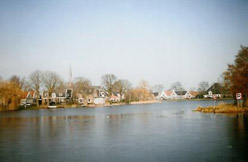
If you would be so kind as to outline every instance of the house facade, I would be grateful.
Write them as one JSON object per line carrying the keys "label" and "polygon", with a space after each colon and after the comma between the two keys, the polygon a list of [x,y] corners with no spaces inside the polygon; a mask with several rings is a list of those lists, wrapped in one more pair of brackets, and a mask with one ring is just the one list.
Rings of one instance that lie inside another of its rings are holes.
{"label": "house facade", "polygon": [[163,100],[167,99],[171,99],[171,97],[172,91],[170,90],[164,90],[166,91],[162,91],[160,94],[160,99]]}
{"label": "house facade", "polygon": [[222,95],[224,91],[224,88],[218,83],[214,83],[213,85],[209,87],[205,93],[204,98],[214,98],[214,97],[218,98],[222,98]]}
{"label": "house facade", "polygon": [[113,92],[109,99],[109,101],[114,102],[119,102],[124,100],[125,98],[124,94],[122,95],[119,93],[115,92],[114,94]]}
{"label": "house facade", "polygon": [[195,96],[195,93],[192,93],[188,91],[184,91],[168,90],[164,90],[166,91],[162,91],[160,95],[160,99],[162,100],[171,99],[190,99],[195,98],[196,94]]}

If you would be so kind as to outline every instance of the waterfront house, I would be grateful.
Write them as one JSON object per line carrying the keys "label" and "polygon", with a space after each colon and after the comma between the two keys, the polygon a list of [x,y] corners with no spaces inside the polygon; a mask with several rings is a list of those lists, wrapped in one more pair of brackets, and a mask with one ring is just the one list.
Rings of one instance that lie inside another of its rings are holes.
{"label": "waterfront house", "polygon": [[97,105],[102,105],[106,103],[106,98],[108,98],[108,93],[100,86],[95,86],[92,88],[94,88],[93,92],[94,100],[93,98],[93,103]]}
{"label": "waterfront house", "polygon": [[36,103],[37,97],[37,95],[38,95],[39,106],[40,105],[42,104],[42,92],[39,94],[36,93],[38,92],[35,91],[33,95],[33,100],[36,105],[37,101]]}
{"label": "waterfront house", "polygon": [[85,100],[83,97],[84,96],[80,93],[76,93],[75,97],[76,95],[76,99],[75,99],[78,104],[84,104]]}
{"label": "waterfront house", "polygon": [[195,93],[192,91],[187,91],[184,96],[183,98],[186,99],[191,99],[196,97]]}
{"label": "waterfront house", "polygon": [[224,91],[224,89],[219,83],[215,83],[207,89],[205,93],[204,98],[213,98],[215,96],[218,98],[222,98],[222,95]]}
{"label": "waterfront house", "polygon": [[92,94],[94,97],[95,98],[108,98],[108,93],[104,90],[105,89],[100,86],[93,86],[93,90]]}
{"label": "waterfront house", "polygon": [[159,92],[156,92],[152,93],[153,98],[157,100],[160,100],[161,98],[161,96]]}
{"label": "waterfront house", "polygon": [[34,91],[28,91],[30,92],[24,91],[21,97],[21,104],[34,104],[35,103],[34,96]]}
{"label": "waterfront house", "polygon": [[191,98],[196,98],[196,97],[199,93],[196,91],[189,91],[189,92],[191,96]]}
{"label": "waterfront house", "polygon": [[53,92],[50,97],[51,102],[56,102],[57,96],[55,92]]}
{"label": "waterfront house", "polygon": [[93,100],[94,104],[99,105],[104,105],[106,101],[106,99],[101,97],[96,97],[98,98],[94,98],[94,102]]}
{"label": "waterfront house", "polygon": [[56,103],[61,104],[65,103],[66,101],[66,95],[65,91],[61,90],[62,91],[56,91],[55,95],[56,93]]}
{"label": "waterfront house", "polygon": [[180,91],[172,90],[171,99],[184,99],[184,97],[187,91]]}
{"label": "waterfront house", "polygon": [[48,92],[47,91],[43,91],[42,94],[42,104],[47,104],[48,102]]}
{"label": "waterfront house", "polygon": [[87,99],[85,100],[88,105],[90,105],[94,104],[94,96],[93,95],[89,95],[85,98]]}
{"label": "waterfront house", "polygon": [[112,94],[109,99],[111,102],[119,102],[124,99],[124,95],[121,96],[120,93],[115,92],[113,93]]}
{"label": "waterfront house", "polygon": [[172,91],[170,90],[164,90],[166,91],[162,91],[160,94],[160,99],[163,100],[167,99],[171,99],[171,97]]}

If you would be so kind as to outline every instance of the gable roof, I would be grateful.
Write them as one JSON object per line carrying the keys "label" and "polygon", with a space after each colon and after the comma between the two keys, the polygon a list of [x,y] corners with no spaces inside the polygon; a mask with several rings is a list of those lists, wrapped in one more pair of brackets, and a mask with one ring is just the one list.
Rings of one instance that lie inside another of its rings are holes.
{"label": "gable roof", "polygon": [[110,98],[120,98],[117,96],[112,94]]}
{"label": "gable roof", "polygon": [[30,92],[24,91],[21,96],[22,99],[26,99],[29,93]]}
{"label": "gable roof", "polygon": [[189,93],[193,96],[197,96],[198,94],[198,92],[196,91],[190,91]]}
{"label": "gable roof", "polygon": [[178,95],[184,95],[188,92],[186,91],[176,91],[174,92]]}
{"label": "gable roof", "polygon": [[165,91],[164,91],[167,96],[171,96],[172,92],[173,91],[167,90]]}
{"label": "gable roof", "polygon": [[32,96],[33,98],[35,91],[30,91],[31,98]]}
{"label": "gable roof", "polygon": [[159,92],[155,92],[151,94],[155,95],[153,96],[156,97],[159,95]]}
{"label": "gable roof", "polygon": [[210,87],[209,87],[205,93],[209,93],[207,92],[211,91],[215,94],[218,93],[222,93],[224,89],[219,83],[215,83]]}

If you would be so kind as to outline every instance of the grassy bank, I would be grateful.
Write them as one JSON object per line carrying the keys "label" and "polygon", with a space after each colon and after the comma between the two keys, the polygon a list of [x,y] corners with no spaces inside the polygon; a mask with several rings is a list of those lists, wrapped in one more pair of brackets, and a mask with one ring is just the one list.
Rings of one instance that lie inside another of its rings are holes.
{"label": "grassy bank", "polygon": [[222,104],[218,105],[214,107],[215,106],[203,107],[198,106],[200,107],[198,107],[194,110],[192,110],[196,112],[211,113],[247,113],[248,111],[248,107],[246,107],[240,108],[232,104]]}

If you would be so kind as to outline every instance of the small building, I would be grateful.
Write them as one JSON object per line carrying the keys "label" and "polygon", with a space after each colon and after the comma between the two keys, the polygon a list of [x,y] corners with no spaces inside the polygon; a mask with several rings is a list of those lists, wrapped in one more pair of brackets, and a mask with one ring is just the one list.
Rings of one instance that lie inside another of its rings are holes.
{"label": "small building", "polygon": [[34,91],[28,91],[30,92],[25,91],[25,93],[24,91],[21,97],[21,104],[23,105],[30,104],[31,105],[35,103],[34,96]]}
{"label": "small building", "polygon": [[160,94],[160,99],[163,100],[167,99],[171,99],[171,97],[172,91],[170,90],[164,90],[166,91],[162,91]]}
{"label": "small building", "polygon": [[214,96],[218,98],[222,98],[222,95],[224,91],[224,88],[218,83],[214,83],[213,85],[209,87],[205,93],[204,98],[213,98]]}
{"label": "small building", "polygon": [[189,91],[189,92],[192,97],[190,98],[196,98],[196,97],[199,93],[196,91]]}
{"label": "small building", "polygon": [[105,98],[100,97],[94,98],[94,102],[93,100],[94,104],[99,105],[104,105],[106,101],[105,102]]}
{"label": "small building", "polygon": [[185,99],[185,94],[186,96],[187,91],[181,90],[183,91],[178,91],[172,90],[172,95],[171,93],[172,99]]}
{"label": "small building", "polygon": [[86,101],[86,104],[90,105],[94,104],[94,96],[92,95],[88,95],[86,98],[85,103]]}
{"label": "small building", "polygon": [[122,100],[121,97],[119,93],[113,93],[109,99],[109,101],[114,102],[120,102]]}
{"label": "small building", "polygon": [[161,99],[160,94],[159,92],[156,92],[152,93],[153,98],[156,100],[160,100]]}
{"label": "small building", "polygon": [[192,94],[191,92],[183,90],[179,91],[175,90],[165,90],[167,91],[163,91],[160,96],[161,101],[162,100],[169,99],[191,99],[195,97],[195,94]]}
{"label": "small building", "polygon": [[57,91],[56,94],[56,103],[61,104],[67,103],[66,102],[66,97],[65,92],[61,91]]}
{"label": "small building", "polygon": [[184,96],[183,98],[186,99],[192,99],[196,97],[195,93],[194,93],[191,91],[187,91]]}

